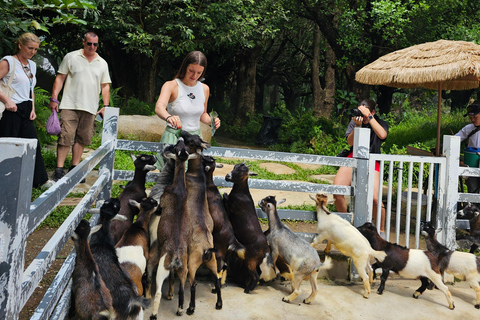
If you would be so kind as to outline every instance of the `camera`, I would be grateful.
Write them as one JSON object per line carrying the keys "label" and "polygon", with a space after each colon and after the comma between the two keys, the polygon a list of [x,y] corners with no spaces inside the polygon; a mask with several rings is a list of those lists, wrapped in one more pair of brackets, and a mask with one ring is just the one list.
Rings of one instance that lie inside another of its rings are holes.
{"label": "camera", "polygon": [[363,117],[363,115],[361,111],[359,109],[355,108],[351,110],[350,115],[352,117],[359,117],[359,116]]}

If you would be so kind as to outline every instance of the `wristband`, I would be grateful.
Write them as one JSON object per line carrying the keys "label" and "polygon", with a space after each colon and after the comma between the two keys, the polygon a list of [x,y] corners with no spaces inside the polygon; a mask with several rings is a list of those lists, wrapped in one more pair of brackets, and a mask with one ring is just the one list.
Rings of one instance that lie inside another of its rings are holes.
{"label": "wristband", "polygon": [[104,107],[110,107],[110,105],[104,105]]}
{"label": "wristband", "polygon": [[374,117],[371,113],[368,117],[369,120],[372,120]]}
{"label": "wristband", "polygon": [[168,120],[171,116],[172,118],[172,115],[170,115],[166,117],[165,120],[167,123],[168,121]]}
{"label": "wristband", "polygon": [[59,101],[56,99],[52,97],[49,99],[49,100],[58,104],[59,104]]}

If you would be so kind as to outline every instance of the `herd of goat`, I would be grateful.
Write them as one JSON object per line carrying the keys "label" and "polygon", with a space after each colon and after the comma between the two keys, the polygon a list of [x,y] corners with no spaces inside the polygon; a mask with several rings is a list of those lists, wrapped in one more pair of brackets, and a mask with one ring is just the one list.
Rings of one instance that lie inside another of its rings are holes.
{"label": "herd of goat", "polygon": [[[422,222],[422,233],[426,236],[427,250],[409,249],[386,241],[381,237],[372,223],[366,223],[358,228],[326,209],[327,197],[321,193],[311,198],[316,202],[317,216],[317,234],[311,245],[283,224],[278,215],[277,205],[284,202],[270,195],[257,204],[268,216],[269,229],[263,232],[257,217],[253,200],[249,190],[248,179],[252,174],[245,163],[236,164],[225,180],[234,183],[230,193],[221,195],[213,180],[213,172],[218,165],[214,158],[201,154],[209,145],[198,136],[184,132],[175,145],[167,145],[164,149],[165,166],[147,198],[145,186],[147,172],[155,169],[156,156],[150,155],[132,156],[135,166],[134,178],[124,188],[119,197],[107,199],[98,210],[99,214],[98,224],[92,227],[83,219],[72,236],[76,251],[76,259],[72,279],[70,318],[83,319],[143,319],[145,309],[152,308],[150,319],[156,319],[160,305],[163,283],[168,277],[169,285],[167,299],[173,299],[175,280],[179,280],[177,316],[184,313],[184,290],[187,279],[190,285],[190,302],[186,312],[193,315],[195,308],[196,272],[203,263],[210,272],[213,280],[212,293],[216,294],[216,309],[222,309],[222,290],[227,274],[248,293],[254,289],[260,280],[269,281],[279,276],[290,281],[292,292],[281,300],[289,303],[298,297],[302,281],[309,280],[312,292],[303,302],[309,305],[317,294],[317,277],[319,272],[332,267],[332,260],[328,255],[322,263],[314,246],[327,239],[326,254],[333,245],[343,254],[351,258],[364,284],[363,297],[368,298],[376,269],[382,268],[381,281],[377,293],[382,294],[390,270],[406,278],[420,278],[421,285],[412,296],[416,298],[428,288],[435,286],[445,294],[450,310],[455,308],[450,291],[443,281],[443,271],[467,280],[476,293],[475,307],[480,309],[480,259],[471,253],[451,251],[437,241],[435,235],[437,231],[429,222]],[[472,251],[476,250],[480,231],[479,209],[469,206],[461,213],[471,220],[471,230],[464,237],[472,242]]]}

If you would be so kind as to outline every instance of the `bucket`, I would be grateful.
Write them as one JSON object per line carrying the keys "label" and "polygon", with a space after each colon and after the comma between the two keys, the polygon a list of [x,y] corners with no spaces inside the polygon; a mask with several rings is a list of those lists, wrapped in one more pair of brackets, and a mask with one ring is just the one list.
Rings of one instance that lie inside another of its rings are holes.
{"label": "bucket", "polygon": [[478,168],[479,166],[479,162],[480,156],[476,153],[479,152],[480,152],[480,148],[468,147],[464,149],[464,164],[470,166],[468,167],[473,167]]}

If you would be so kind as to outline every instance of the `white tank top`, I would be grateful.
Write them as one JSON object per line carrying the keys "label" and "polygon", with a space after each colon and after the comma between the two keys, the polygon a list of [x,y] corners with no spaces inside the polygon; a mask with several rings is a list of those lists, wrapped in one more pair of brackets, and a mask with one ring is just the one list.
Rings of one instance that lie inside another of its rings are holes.
{"label": "white tank top", "polygon": [[170,103],[167,104],[167,110],[170,115],[175,115],[179,116],[182,124],[182,130],[189,131],[200,130],[200,116],[204,113],[205,105],[205,99],[202,82],[197,81],[196,85],[192,87],[185,85],[180,79],[176,78],[176,81],[178,85],[178,95],[176,99]]}

